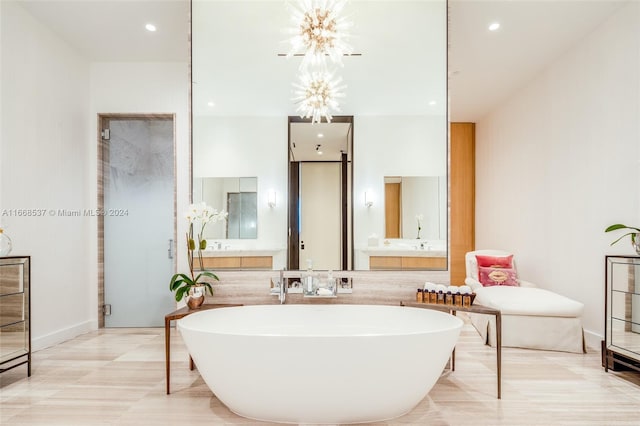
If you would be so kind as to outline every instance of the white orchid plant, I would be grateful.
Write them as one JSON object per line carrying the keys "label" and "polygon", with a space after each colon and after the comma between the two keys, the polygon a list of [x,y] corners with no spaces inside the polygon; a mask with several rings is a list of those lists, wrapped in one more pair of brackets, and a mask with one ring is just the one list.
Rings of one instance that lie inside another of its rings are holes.
{"label": "white orchid plant", "polygon": [[417,235],[417,239],[421,239],[420,234],[422,227],[421,229],[421,224],[424,219],[424,218],[423,214],[420,213],[415,216],[417,223],[417,231],[418,229]]}
{"label": "white orchid plant", "polygon": [[[207,224],[216,222],[220,220],[226,220],[228,213],[223,210],[219,212],[215,209],[203,202],[190,205],[185,215],[189,225],[186,235],[187,250],[189,269],[189,275],[182,273],[178,273],[174,274],[170,282],[170,290],[175,292],[175,297],[176,301],[180,301],[192,288],[202,286],[206,288],[210,295],[213,295],[213,290],[210,283],[205,281],[200,281],[204,276],[216,280],[220,280],[213,272],[205,271],[202,258],[202,250],[206,249],[207,243],[204,237],[204,231]],[[194,270],[194,262],[196,249],[200,272],[196,276]],[[196,234],[197,242],[194,238],[194,227],[198,223],[200,227],[199,232]]]}

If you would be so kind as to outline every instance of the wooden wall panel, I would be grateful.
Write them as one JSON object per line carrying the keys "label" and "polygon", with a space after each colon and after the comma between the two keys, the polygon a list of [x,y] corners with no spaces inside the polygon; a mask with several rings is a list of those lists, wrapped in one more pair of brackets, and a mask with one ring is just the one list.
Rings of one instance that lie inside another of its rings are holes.
{"label": "wooden wall panel", "polygon": [[385,183],[385,238],[401,238],[400,228],[401,208],[400,210],[401,202],[401,183]]}
{"label": "wooden wall panel", "polygon": [[475,123],[451,123],[450,140],[450,279],[452,285],[462,285],[466,274],[464,257],[466,252],[475,250]]}

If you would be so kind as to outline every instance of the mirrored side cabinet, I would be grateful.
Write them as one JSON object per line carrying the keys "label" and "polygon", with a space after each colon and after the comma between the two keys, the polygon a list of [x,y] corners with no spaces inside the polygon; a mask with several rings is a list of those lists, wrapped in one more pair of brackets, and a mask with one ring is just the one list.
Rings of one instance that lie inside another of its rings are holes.
{"label": "mirrored side cabinet", "polygon": [[0,257],[0,373],[1,373],[27,363],[27,375],[31,376],[31,348],[30,325],[30,256],[16,256],[14,257]]}
{"label": "mirrored side cabinet", "polygon": [[631,369],[640,371],[640,256],[606,256],[605,260],[606,264],[605,325],[605,340],[603,346],[603,363],[606,372],[610,369],[614,370]]}

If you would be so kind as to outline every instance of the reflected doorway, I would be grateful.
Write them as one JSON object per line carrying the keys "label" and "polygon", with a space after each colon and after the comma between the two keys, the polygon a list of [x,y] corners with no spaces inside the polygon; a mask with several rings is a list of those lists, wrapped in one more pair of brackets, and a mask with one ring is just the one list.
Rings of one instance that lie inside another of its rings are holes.
{"label": "reflected doorway", "polygon": [[289,116],[289,218],[288,259],[287,266],[289,270],[307,269],[309,265],[316,270],[352,270],[353,247],[352,207],[351,198],[352,187],[353,116],[334,117],[331,123],[312,123],[308,120]]}

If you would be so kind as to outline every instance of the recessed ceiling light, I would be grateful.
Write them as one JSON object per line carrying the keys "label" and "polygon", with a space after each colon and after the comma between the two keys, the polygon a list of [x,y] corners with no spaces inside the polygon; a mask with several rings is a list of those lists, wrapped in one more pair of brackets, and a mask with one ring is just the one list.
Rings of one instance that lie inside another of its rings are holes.
{"label": "recessed ceiling light", "polygon": [[322,138],[325,136],[321,133],[318,133],[317,136],[318,138]]}
{"label": "recessed ceiling light", "polygon": [[212,101],[210,101],[206,104],[210,107],[214,107],[215,105],[216,104]]}
{"label": "recessed ceiling light", "polygon": [[429,104],[430,106],[434,106],[436,105],[436,101],[434,100],[430,101]]}
{"label": "recessed ceiling light", "polygon": [[490,24],[488,28],[491,31],[495,31],[499,29],[500,27],[500,23],[498,22],[494,22]]}
{"label": "recessed ceiling light", "polygon": [[156,30],[156,26],[150,23],[149,23],[145,25],[146,30],[151,32],[155,32]]}

